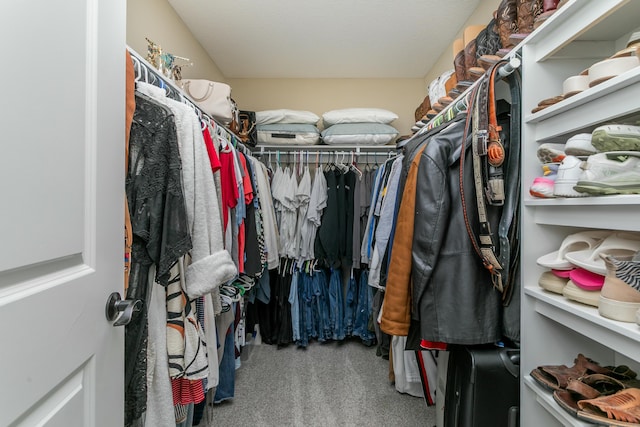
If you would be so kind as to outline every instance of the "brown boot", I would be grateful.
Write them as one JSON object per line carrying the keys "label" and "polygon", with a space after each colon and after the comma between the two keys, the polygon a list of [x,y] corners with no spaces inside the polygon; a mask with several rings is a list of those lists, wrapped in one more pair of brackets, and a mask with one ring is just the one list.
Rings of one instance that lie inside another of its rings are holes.
{"label": "brown boot", "polygon": [[453,46],[454,64],[455,74],[457,81],[462,81],[466,79],[465,57],[464,50],[464,43],[462,38],[457,39],[453,42]]}
{"label": "brown boot", "polygon": [[487,27],[483,25],[475,25],[465,28],[463,35],[463,40],[465,45],[464,52],[464,61],[466,73],[465,72],[466,77],[465,80],[475,80],[471,75],[469,71],[472,68],[477,67],[477,61],[476,52],[477,48],[476,43],[476,38],[479,33]]}
{"label": "brown boot", "polygon": [[497,29],[500,36],[502,47],[504,49],[512,48],[513,46],[509,40],[510,35],[518,32],[517,19],[517,0],[502,0],[498,7],[496,19],[497,21]]}
{"label": "brown boot", "polygon": [[517,19],[518,31],[519,33],[528,34],[534,31],[534,19],[543,12],[543,0],[517,0]]}
{"label": "brown boot", "polygon": [[477,59],[484,55],[494,55],[502,47],[500,37],[497,30],[497,21],[494,16],[484,30],[479,33],[476,38],[476,44],[477,48],[476,53]]}

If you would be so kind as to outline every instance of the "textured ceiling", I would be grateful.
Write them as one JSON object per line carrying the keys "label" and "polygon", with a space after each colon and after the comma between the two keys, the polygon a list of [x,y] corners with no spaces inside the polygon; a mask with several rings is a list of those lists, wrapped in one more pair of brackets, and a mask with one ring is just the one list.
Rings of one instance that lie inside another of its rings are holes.
{"label": "textured ceiling", "polygon": [[445,49],[450,49],[451,42],[478,4],[479,0],[169,0],[170,3],[227,78],[423,78]]}

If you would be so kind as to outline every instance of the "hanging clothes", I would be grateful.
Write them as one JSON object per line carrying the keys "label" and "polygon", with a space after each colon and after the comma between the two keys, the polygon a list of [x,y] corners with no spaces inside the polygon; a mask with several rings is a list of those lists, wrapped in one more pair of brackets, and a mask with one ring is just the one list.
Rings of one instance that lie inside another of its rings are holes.
{"label": "hanging clothes", "polygon": [[395,221],[394,215],[398,188],[399,184],[402,165],[403,157],[401,154],[392,162],[387,183],[382,189],[382,193],[378,199],[381,200],[379,214],[377,217],[375,235],[373,245],[372,254],[369,265],[369,285],[376,287],[380,287],[380,276],[385,254],[387,250],[387,246],[391,232],[392,225]]}
{"label": "hanging clothes", "polygon": [[312,260],[316,258],[314,247],[318,229],[322,221],[323,212],[327,205],[327,182],[324,174],[320,168],[316,168],[308,206],[301,230],[300,256],[301,260]]}
{"label": "hanging clothes", "polygon": [[270,270],[278,267],[280,259],[279,246],[279,234],[273,200],[271,196],[272,192],[267,169],[261,162],[254,158],[250,158],[255,173],[257,184],[257,192],[259,200],[263,226],[262,226],[267,265]]}
{"label": "hanging clothes", "polygon": [[365,345],[373,345],[376,339],[375,331],[370,329],[369,325],[378,323],[373,317],[374,314],[373,309],[373,288],[368,285],[369,272],[365,269],[360,271],[359,280],[357,287],[357,298],[354,323],[353,335],[361,338]]}
{"label": "hanging clothes", "polygon": [[[182,188],[180,171],[181,167],[174,116],[169,109],[143,94],[136,93],[136,107],[131,128],[129,144],[129,166],[126,182],[126,191],[133,235],[130,272],[126,298],[143,300],[147,306],[150,299],[150,267],[155,264],[155,279],[162,284],[168,284],[170,267],[183,255],[192,248]],[[147,309],[133,314],[132,320],[125,328],[125,425],[132,425],[139,420],[146,409],[147,380],[146,375],[147,346],[148,338]]]}
{"label": "hanging clothes", "polygon": [[411,317],[411,254],[413,242],[415,202],[415,190],[418,167],[424,147],[423,145],[416,149],[414,143],[411,150],[409,146],[406,147],[405,166],[403,166],[403,175],[407,164],[406,160],[410,161],[409,169],[406,178],[401,180],[402,195],[396,223],[385,295],[385,308],[381,316],[380,328],[389,335],[408,336]]}
{"label": "hanging clothes", "polygon": [[[460,186],[460,149],[463,142],[465,150],[469,149],[471,138],[463,141],[466,123],[461,120],[452,123],[429,139],[422,153],[417,176],[412,257],[413,313],[420,318],[420,336],[427,341],[462,344],[481,344],[497,342],[501,337],[500,324],[500,314],[501,294],[492,286],[491,277],[474,251],[466,230],[465,219],[478,228],[477,209],[472,209],[462,212],[463,205],[459,202]],[[474,200],[472,156],[465,156],[464,177],[466,198]]]}
{"label": "hanging clothes", "polygon": [[214,291],[219,285],[232,279],[237,273],[237,269],[227,251],[225,251],[219,221],[219,210],[212,173],[201,130],[200,122],[193,110],[184,104],[167,98],[163,89],[140,82],[137,88],[160,102],[164,102],[174,114],[179,124],[178,142],[182,169],[182,184],[184,189],[186,213],[193,245],[191,253],[191,264],[186,268],[185,291],[190,298],[195,298]]}
{"label": "hanging clothes", "polygon": [[245,232],[245,273],[250,276],[254,277],[258,277],[262,274],[266,260],[266,256],[264,238],[263,209],[259,192],[256,175],[254,170],[255,166],[252,162],[250,157],[243,154],[246,158],[246,166],[250,179],[252,199],[246,205]]}
{"label": "hanging clothes", "polygon": [[311,177],[308,165],[306,165],[297,187],[295,195],[297,210],[297,215],[295,241],[294,258],[300,260],[304,260],[305,258],[302,253],[305,238],[303,238],[303,233],[309,232],[305,225],[311,197]]}

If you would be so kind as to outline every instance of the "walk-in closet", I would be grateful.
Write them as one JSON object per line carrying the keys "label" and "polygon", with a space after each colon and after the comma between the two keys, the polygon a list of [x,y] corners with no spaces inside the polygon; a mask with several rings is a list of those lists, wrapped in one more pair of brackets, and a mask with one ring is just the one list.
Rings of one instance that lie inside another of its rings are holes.
{"label": "walk-in closet", "polygon": [[3,200],[0,230],[5,249],[0,258],[0,321],[5,325],[1,349],[0,426],[196,427],[231,426],[418,426],[437,427],[640,426],[640,228],[633,217],[640,202],[640,104],[636,93],[640,72],[640,2],[636,0],[477,0],[339,1],[73,0],[62,2],[39,1],[4,5],[0,19],[6,66],[0,120],[3,138],[0,175]]}

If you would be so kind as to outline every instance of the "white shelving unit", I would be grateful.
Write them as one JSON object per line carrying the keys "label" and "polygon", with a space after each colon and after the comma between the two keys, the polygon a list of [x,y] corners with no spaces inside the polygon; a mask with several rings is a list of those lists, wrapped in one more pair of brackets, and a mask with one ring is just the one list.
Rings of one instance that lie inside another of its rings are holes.
{"label": "white shelving unit", "polygon": [[568,3],[517,47],[522,59],[523,90],[522,103],[523,116],[522,137],[522,278],[521,389],[521,427],[580,426],[592,425],[574,418],[556,404],[549,391],[539,386],[528,374],[534,367],[549,364],[563,364],[571,366],[575,357],[581,353],[605,365],[627,364],[636,369],[640,368],[640,325],[618,322],[600,316],[595,308],[570,301],[561,296],[544,291],[538,284],[538,278],[545,269],[535,264],[538,257],[557,249],[565,236],[581,229],[640,230],[640,196],[619,196],[566,199],[536,199],[529,196],[528,189],[533,179],[542,172],[536,156],[537,147],[544,142],[563,142],[576,133],[590,132],[597,126],[615,121],[635,124],[640,116],[640,67],[618,76],[534,114],[529,113],[541,100],[561,94],[563,81],[624,48],[632,32],[640,28],[640,0],[574,0]]}

